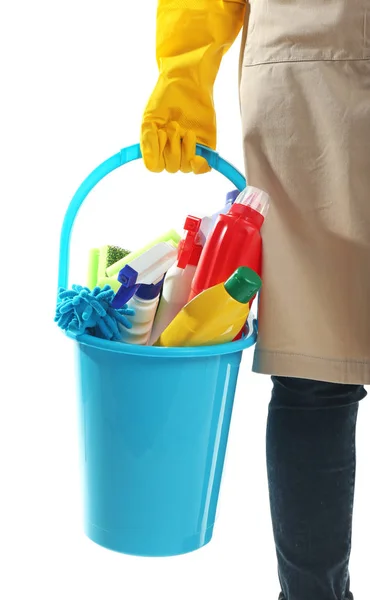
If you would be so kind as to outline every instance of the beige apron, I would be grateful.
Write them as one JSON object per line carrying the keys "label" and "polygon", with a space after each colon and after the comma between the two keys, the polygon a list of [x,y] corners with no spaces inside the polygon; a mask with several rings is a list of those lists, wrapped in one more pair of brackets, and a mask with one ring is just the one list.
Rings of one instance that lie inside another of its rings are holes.
{"label": "beige apron", "polygon": [[264,244],[263,291],[260,304],[260,334],[255,356],[254,371],[262,373],[352,384],[370,384],[370,0],[251,0],[247,42],[242,56],[241,101],[247,181],[267,191],[272,199],[272,206],[263,231]]}

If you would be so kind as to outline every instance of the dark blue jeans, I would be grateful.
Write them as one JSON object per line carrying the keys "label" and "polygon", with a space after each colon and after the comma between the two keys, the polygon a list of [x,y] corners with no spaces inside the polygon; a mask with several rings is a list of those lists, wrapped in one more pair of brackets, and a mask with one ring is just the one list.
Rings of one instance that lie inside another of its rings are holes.
{"label": "dark blue jeans", "polygon": [[282,591],[279,600],[354,600],[349,588],[348,566],[351,546],[352,520],[356,460],[355,437],[358,402],[366,396],[365,387],[324,383],[306,380],[273,377],[274,385],[267,426],[267,463],[272,521],[278,561],[279,577]]}

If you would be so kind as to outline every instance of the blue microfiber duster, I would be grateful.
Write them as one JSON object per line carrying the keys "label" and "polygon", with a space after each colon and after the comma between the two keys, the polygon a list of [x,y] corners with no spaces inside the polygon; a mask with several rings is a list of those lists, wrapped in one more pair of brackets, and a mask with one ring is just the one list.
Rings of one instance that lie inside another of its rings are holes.
{"label": "blue microfiber duster", "polygon": [[126,305],[119,309],[115,309],[110,305],[116,293],[108,284],[101,288],[97,286],[91,291],[89,288],[78,285],[72,285],[72,290],[67,290],[61,287],[58,294],[58,299],[56,311],[55,321],[61,329],[66,330],[77,336],[87,333],[96,337],[117,341],[122,340],[122,334],[119,327],[119,324],[130,330],[132,325],[126,317],[135,315],[135,310],[129,309]]}

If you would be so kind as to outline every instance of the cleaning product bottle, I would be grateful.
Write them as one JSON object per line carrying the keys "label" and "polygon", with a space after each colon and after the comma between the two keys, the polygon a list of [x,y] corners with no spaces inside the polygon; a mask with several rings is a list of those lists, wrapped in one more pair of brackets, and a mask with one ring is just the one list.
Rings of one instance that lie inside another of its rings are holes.
{"label": "cleaning product bottle", "polygon": [[200,229],[200,233],[202,237],[203,246],[205,241],[213,230],[217,221],[218,217],[222,214],[226,214],[228,212],[240,193],[238,189],[235,189],[227,193],[225,204],[223,208],[215,213],[211,216],[203,217]]}
{"label": "cleaning product bottle", "polygon": [[196,217],[188,216],[185,222],[184,229],[187,233],[184,239],[180,241],[178,249],[178,261],[168,271],[164,281],[163,291],[154,323],[149,343],[149,345],[153,344],[185,305],[186,305],[191,289],[191,285],[203,248],[202,244],[199,243],[199,231],[201,224],[201,219]]}
{"label": "cleaning product bottle", "polygon": [[241,266],[247,266],[261,276],[262,250],[262,241],[260,232],[269,204],[269,198],[266,193],[255,188],[249,187],[241,193],[227,214],[219,216],[213,231],[207,240],[193,281],[189,301],[205,290],[227,280],[236,269]]}
{"label": "cleaning product bottle", "polygon": [[176,261],[178,250],[171,243],[161,242],[147,250],[142,254],[121,269],[118,275],[118,280],[121,285],[112,301],[113,308],[120,308],[126,304],[133,296],[141,284],[151,285],[159,282],[168,270]]}
{"label": "cleaning product bottle", "polygon": [[262,282],[259,276],[248,267],[239,267],[228,280],[204,291],[185,306],[156,342],[156,346],[177,347],[215,345],[232,341],[244,326],[249,314],[249,303],[252,297],[259,291]]}
{"label": "cleaning product bottle", "polygon": [[155,316],[164,279],[163,277],[157,284],[147,285],[140,285],[135,294],[128,303],[128,308],[135,311],[135,315],[128,318],[132,326],[131,330],[120,326],[122,337],[121,341],[128,344],[143,345],[147,345],[149,340]]}

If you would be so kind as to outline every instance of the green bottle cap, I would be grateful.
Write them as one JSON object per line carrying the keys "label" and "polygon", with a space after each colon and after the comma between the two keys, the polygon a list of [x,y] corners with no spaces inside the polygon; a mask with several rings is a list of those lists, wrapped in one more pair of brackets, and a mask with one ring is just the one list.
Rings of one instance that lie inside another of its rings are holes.
{"label": "green bottle cap", "polygon": [[248,304],[260,289],[262,284],[261,278],[252,270],[246,267],[239,267],[225,283],[225,288],[229,295],[241,304]]}

